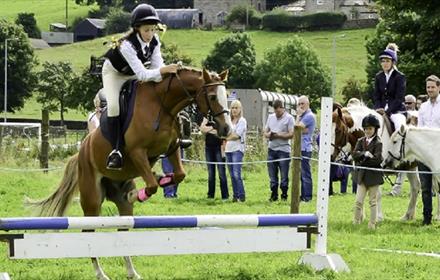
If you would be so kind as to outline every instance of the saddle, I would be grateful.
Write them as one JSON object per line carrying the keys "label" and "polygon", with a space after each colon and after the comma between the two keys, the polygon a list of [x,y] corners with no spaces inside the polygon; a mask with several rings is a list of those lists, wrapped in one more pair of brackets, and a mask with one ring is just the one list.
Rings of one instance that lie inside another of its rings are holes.
{"label": "saddle", "polygon": [[383,114],[384,125],[386,129],[389,133],[389,135],[393,135],[392,134],[395,130],[394,124],[391,120],[389,116],[387,114]]}
{"label": "saddle", "polygon": [[[133,116],[134,105],[134,101],[136,96],[137,80],[127,80],[123,85],[120,92],[119,99],[121,130],[121,142],[124,146],[124,137],[122,137],[125,133],[128,127]],[[110,143],[111,139],[108,127],[108,121],[107,109],[105,108],[101,115],[100,122],[100,128],[103,135]]]}
{"label": "saddle", "polygon": [[[119,139],[124,147],[124,138],[123,136],[127,130],[133,116],[134,104],[138,82],[137,80],[127,80],[123,85],[120,92],[119,98],[119,102],[121,129],[121,139]],[[180,147],[184,149],[192,145],[191,136],[191,122],[189,114],[182,111],[178,116],[181,134],[182,136],[179,140]],[[100,128],[103,135],[110,143],[111,139],[108,127],[108,121],[107,109],[105,108],[102,113],[100,120]]]}

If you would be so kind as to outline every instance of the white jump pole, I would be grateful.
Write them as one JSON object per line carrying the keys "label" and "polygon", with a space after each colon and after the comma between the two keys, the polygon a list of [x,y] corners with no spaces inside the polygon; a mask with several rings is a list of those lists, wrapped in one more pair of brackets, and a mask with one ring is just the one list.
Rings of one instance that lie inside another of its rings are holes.
{"label": "white jump pole", "polygon": [[319,151],[318,180],[317,188],[318,187],[317,199],[318,233],[315,246],[315,253],[305,253],[298,263],[310,265],[316,270],[329,269],[339,272],[344,271],[349,272],[350,270],[340,255],[336,254],[327,254],[327,241],[328,219],[328,212],[330,164],[331,146],[332,120],[332,115],[333,99],[329,97],[322,97],[321,102],[320,136]]}

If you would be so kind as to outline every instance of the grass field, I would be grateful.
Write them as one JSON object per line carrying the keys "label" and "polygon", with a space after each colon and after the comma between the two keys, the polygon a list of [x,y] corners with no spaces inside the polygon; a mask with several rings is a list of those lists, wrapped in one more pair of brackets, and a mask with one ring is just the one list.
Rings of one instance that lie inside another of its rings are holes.
{"label": "grass field", "polygon": [[[421,227],[421,202],[417,210],[417,221],[401,222],[398,218],[406,211],[408,191],[405,191],[402,197],[383,197],[384,220],[375,232],[367,230],[367,223],[355,226],[351,224],[354,194],[338,195],[330,197],[328,251],[340,254],[350,267],[351,273],[336,274],[330,271],[315,272],[309,268],[296,265],[301,253],[272,253],[203,255],[147,257],[134,257],[134,263],[139,273],[146,279],[297,279],[342,279],[346,280],[359,279],[435,279],[440,273],[440,269],[436,258],[409,255],[373,252],[362,248],[378,248],[408,250],[420,252],[440,252],[440,243],[436,237],[440,229],[438,223],[428,227]],[[186,166],[189,176],[179,188],[179,199],[165,199],[159,193],[146,203],[136,205],[135,210],[136,215],[172,215],[289,213],[289,202],[268,202],[269,193],[267,171],[264,165],[244,168],[244,172],[247,199],[245,203],[221,202],[217,188],[216,200],[206,200],[207,182],[206,167],[197,165]],[[28,216],[32,213],[23,207],[24,197],[40,198],[48,195],[57,184],[62,176],[62,170],[53,171],[48,174],[6,171],[0,168],[0,217]],[[91,263],[88,259],[54,260],[8,260],[6,256],[6,245],[0,244],[0,271],[8,271],[14,280],[61,279],[95,279]],[[100,260],[109,277],[113,279],[125,279],[125,271],[122,258],[106,258]],[[315,213],[316,196],[312,203],[301,204],[301,213]],[[113,204],[105,202],[102,211],[103,215],[114,215],[118,212]],[[68,212],[68,216],[81,216],[79,203],[74,203]],[[52,166],[61,166],[62,162],[54,162]],[[339,192],[339,183],[335,183],[335,190]],[[385,191],[390,189],[388,185],[384,185]],[[408,190],[407,182],[403,189]]]}
{"label": "grass field", "polygon": [[[16,20],[18,13],[34,13],[36,18],[37,24],[41,31],[49,31],[49,25],[56,22],[66,24],[66,0],[19,0],[15,1],[7,0],[0,0],[0,18],[5,18],[6,20],[14,22]],[[69,27],[73,22],[76,17],[82,17],[86,16],[89,10],[96,6],[77,5],[74,0],[67,0],[68,8],[68,15]]]}

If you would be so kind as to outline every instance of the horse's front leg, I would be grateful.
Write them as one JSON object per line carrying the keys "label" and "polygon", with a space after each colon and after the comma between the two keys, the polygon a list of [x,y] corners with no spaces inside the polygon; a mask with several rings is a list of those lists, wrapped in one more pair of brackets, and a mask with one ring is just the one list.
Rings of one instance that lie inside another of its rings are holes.
{"label": "horse's front leg", "polygon": [[174,178],[173,179],[176,184],[182,182],[186,175],[185,171],[184,170],[181,158],[181,148],[179,147],[174,153],[168,156],[168,158],[173,167]]}
{"label": "horse's front leg", "polygon": [[146,187],[138,191],[135,189],[127,193],[127,200],[131,203],[138,201],[142,202],[146,200],[156,193],[159,185],[151,169],[151,166],[149,162],[148,157],[146,150],[139,148],[133,150],[129,153],[132,161],[139,174],[143,179],[146,185]]}
{"label": "horse's front leg", "polygon": [[[415,213],[417,201],[418,194],[420,190],[421,186],[420,180],[418,175],[419,174],[410,172],[406,174],[410,183],[410,199],[407,210],[403,217],[400,219],[404,221],[415,219]],[[413,169],[409,169],[412,171],[417,171],[417,167]]]}

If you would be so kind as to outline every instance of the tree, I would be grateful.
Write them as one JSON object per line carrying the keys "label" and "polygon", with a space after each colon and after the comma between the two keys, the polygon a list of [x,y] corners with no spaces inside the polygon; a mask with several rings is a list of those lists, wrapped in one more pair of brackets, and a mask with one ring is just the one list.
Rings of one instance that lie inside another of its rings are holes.
{"label": "tree", "polygon": [[[7,110],[12,112],[23,107],[24,101],[27,97],[30,97],[33,88],[36,82],[35,74],[32,71],[33,67],[37,64],[33,49],[30,44],[27,36],[22,27],[6,21],[7,20],[0,20],[0,53],[5,54],[5,40],[8,39],[7,43],[8,59],[7,67],[8,73],[7,90],[8,94],[7,99]],[[0,55],[0,76],[5,77],[5,70],[3,66],[5,62],[5,56]],[[4,107],[4,91],[0,90],[0,99],[1,111]],[[5,82],[3,78],[0,81],[0,86],[3,90]]]}
{"label": "tree", "polygon": [[66,101],[71,93],[70,86],[74,77],[72,66],[69,62],[56,62],[58,63],[45,62],[43,65],[43,70],[37,73],[38,83],[35,90],[38,92],[37,101],[42,104],[44,109],[48,109],[50,111],[59,111],[60,113],[61,125],[64,125],[64,112],[67,111],[66,106]]}
{"label": "tree", "polygon": [[208,56],[202,63],[205,68],[219,72],[229,68],[228,86],[238,88],[252,88],[254,83],[253,71],[256,64],[256,55],[254,46],[252,43],[249,35],[245,33],[233,33],[235,34],[227,35],[215,43],[214,48]]}
{"label": "tree", "polygon": [[370,99],[367,94],[366,85],[364,81],[358,80],[353,76],[352,76],[344,83],[346,84],[342,87],[341,94],[343,98],[343,104],[347,104],[348,101],[352,98],[356,98],[365,102],[365,103],[369,103]]}
{"label": "tree", "polygon": [[19,13],[15,22],[18,25],[22,25],[29,38],[41,38],[41,32],[37,25],[37,23],[33,13]]}
{"label": "tree", "polygon": [[162,48],[161,50],[165,65],[166,64],[170,64],[179,62],[179,61],[183,63],[183,65],[191,65],[192,61],[191,57],[181,52],[176,44],[170,43],[164,44],[166,43],[162,42]]}
{"label": "tree", "polygon": [[70,85],[70,90],[71,94],[66,98],[66,106],[69,108],[82,110],[83,112],[92,111],[94,110],[93,100],[96,94],[102,87],[102,81],[100,75],[93,75],[89,73],[89,68],[84,68],[81,74],[74,76]]}
{"label": "tree", "polygon": [[322,65],[312,47],[299,37],[295,35],[292,39],[288,40],[286,44],[277,46],[266,53],[263,60],[258,64],[255,71],[256,83],[257,87],[270,90],[279,91],[289,94],[302,95],[308,96],[312,107],[315,108],[319,107],[320,97],[325,96],[330,96],[331,92],[331,81],[328,69]]}
{"label": "tree", "polygon": [[109,34],[121,33],[126,31],[129,29],[130,25],[131,16],[130,13],[124,12],[123,10],[115,8],[111,8],[106,18],[106,23],[105,25],[106,33]]}
{"label": "tree", "polygon": [[396,42],[400,49],[398,65],[398,69],[404,73],[407,79],[407,93],[418,95],[420,93],[424,92],[425,84],[424,80],[429,74],[440,73],[440,46],[438,43],[440,39],[440,10],[438,5],[438,1],[432,0],[409,1],[389,0],[379,0],[377,3],[379,10],[381,20],[377,26],[375,34],[367,41],[368,62],[366,70],[369,83],[369,90],[371,93],[374,86],[374,76],[380,70],[380,66],[378,62],[378,55],[386,46],[390,42]]}

